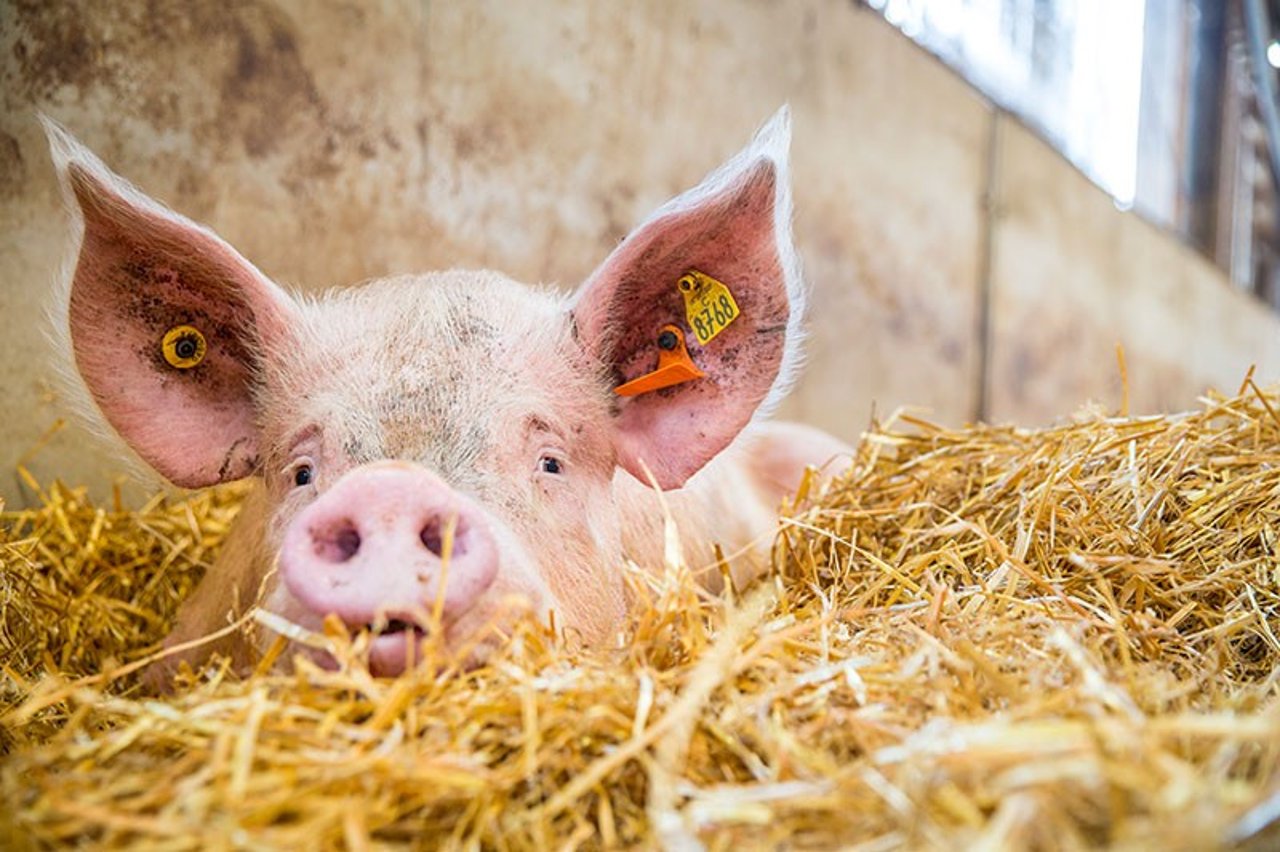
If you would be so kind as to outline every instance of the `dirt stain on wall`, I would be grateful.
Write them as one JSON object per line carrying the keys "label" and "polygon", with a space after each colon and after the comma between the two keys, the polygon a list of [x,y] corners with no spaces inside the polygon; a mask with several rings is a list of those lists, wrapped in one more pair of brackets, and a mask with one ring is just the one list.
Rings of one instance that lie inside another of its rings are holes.
{"label": "dirt stain on wall", "polygon": [[304,190],[307,179],[332,176],[341,171],[344,155],[374,152],[373,139],[357,123],[340,121],[324,99],[299,45],[297,22],[274,3],[249,0],[227,3],[204,0],[180,4],[153,2],[121,6],[108,16],[88,3],[47,4],[33,0],[15,0],[9,12],[13,61],[2,70],[5,103],[10,110],[106,97],[122,117],[141,117],[161,132],[174,127],[189,133],[212,163],[238,163],[245,155],[253,159],[278,158],[282,185],[295,194]]}
{"label": "dirt stain on wall", "polygon": [[12,199],[18,197],[26,178],[25,173],[25,163],[21,153],[21,148],[16,138],[8,133],[0,130],[0,198]]}

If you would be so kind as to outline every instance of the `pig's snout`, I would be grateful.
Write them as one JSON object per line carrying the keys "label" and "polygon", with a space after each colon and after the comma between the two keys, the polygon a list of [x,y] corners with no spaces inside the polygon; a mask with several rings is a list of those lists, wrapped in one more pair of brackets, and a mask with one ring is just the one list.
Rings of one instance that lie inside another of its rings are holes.
{"label": "pig's snout", "polygon": [[[284,535],[279,565],[287,588],[306,608],[320,617],[333,612],[351,628],[375,626],[398,633],[417,625],[439,604],[446,625],[470,609],[492,584],[499,568],[496,543],[477,506],[422,467],[401,463],[380,463],[350,471],[294,519]],[[446,565],[445,542],[450,523],[454,531]]]}

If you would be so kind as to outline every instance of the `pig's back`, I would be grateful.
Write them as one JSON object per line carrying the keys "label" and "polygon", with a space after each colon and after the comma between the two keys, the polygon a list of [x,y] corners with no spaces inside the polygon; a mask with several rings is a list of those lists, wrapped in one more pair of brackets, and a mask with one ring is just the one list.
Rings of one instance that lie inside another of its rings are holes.
{"label": "pig's back", "polygon": [[690,480],[684,488],[660,494],[621,471],[614,480],[621,518],[624,554],[642,567],[657,572],[664,569],[663,532],[664,504],[678,527],[685,563],[708,589],[719,591],[723,583],[713,549],[718,543],[729,562],[735,583],[742,585],[767,568],[782,499],[798,487],[806,466],[820,467],[827,476],[840,469],[851,450],[845,443],[814,427],[783,421],[768,421],[749,426],[736,441]]}

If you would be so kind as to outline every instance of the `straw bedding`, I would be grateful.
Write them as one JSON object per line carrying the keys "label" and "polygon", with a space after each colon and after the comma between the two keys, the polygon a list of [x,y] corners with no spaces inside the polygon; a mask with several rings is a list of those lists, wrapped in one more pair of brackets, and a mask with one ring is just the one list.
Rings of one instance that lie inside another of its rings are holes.
{"label": "straw bedding", "polygon": [[682,565],[647,573],[623,565],[638,605],[616,648],[587,651],[527,625],[482,669],[456,672],[443,661],[393,681],[370,678],[345,636],[327,637],[346,662],[336,673],[308,667],[238,679],[217,664],[191,676],[170,696],[149,695],[131,664],[156,651],[177,605],[219,547],[242,493],[234,486],[174,501],[158,498],[136,512],[90,506],[78,490],[51,485],[38,509],[3,515],[0,586],[0,845],[197,848],[572,847],[771,848],[1265,848],[1279,841],[1269,825],[1280,813],[1277,580],[1280,569],[1280,401],[1249,386],[1234,398],[1210,398],[1193,414],[1146,418],[1087,417],[1043,432],[987,427],[950,431],[904,417],[870,430],[847,471],[824,489],[807,480],[779,529],[773,574],[757,586],[714,599],[699,593]]}

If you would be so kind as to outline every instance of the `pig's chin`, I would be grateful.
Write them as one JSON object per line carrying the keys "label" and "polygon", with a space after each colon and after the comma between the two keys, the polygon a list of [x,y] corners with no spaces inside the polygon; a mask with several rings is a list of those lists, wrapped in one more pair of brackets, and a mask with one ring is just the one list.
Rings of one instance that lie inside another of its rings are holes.
{"label": "pig's chin", "polygon": [[[423,660],[423,645],[431,639],[427,630],[419,626],[407,625],[370,638],[367,647],[367,661],[369,670],[373,675],[383,677],[396,677],[420,664]],[[502,634],[494,629],[466,648],[465,656],[457,655],[463,645],[463,638],[469,635],[465,617],[458,623],[446,625],[442,651],[436,651],[433,656],[436,669],[450,667],[468,670],[479,667],[502,640]]]}
{"label": "pig's chin", "polygon": [[[453,622],[443,625],[444,635],[436,649],[429,651],[438,670],[449,668],[467,670],[477,668],[505,642],[517,620],[528,615],[530,608],[517,607],[498,622],[491,613],[470,612]],[[381,628],[379,635],[362,637],[361,643],[370,673],[379,677],[397,677],[421,663],[424,657],[423,644],[433,640],[427,628],[402,620],[394,620]],[[327,651],[315,647],[296,645],[298,651],[325,670],[336,671],[340,666],[339,661]],[[304,614],[296,613],[289,620],[316,633],[323,632],[324,616],[309,612]],[[346,624],[349,634],[354,638],[363,631],[372,631],[373,624]]]}
{"label": "pig's chin", "polygon": [[[367,662],[370,673],[379,677],[396,677],[418,665],[423,659],[422,644],[430,639],[427,632],[417,627],[373,636],[365,640],[363,657]],[[311,647],[299,648],[305,656],[325,670],[335,671],[340,668],[339,661],[327,651]],[[487,653],[469,653],[465,659],[457,659],[446,656],[440,659],[440,663],[453,665],[463,669],[469,669],[479,665]]]}
{"label": "pig's chin", "polygon": [[371,639],[368,648],[368,665],[371,673],[377,676],[396,677],[420,662],[422,644],[427,638],[427,632],[420,627],[410,626],[404,629],[383,633]]}
{"label": "pig's chin", "polygon": [[[356,636],[363,633],[359,640],[367,650],[368,667],[374,675],[395,676],[412,667],[422,658],[421,647],[430,634],[428,628],[409,619],[393,618],[380,623],[350,624],[346,625],[349,634]],[[330,658],[330,665],[337,664]]]}

